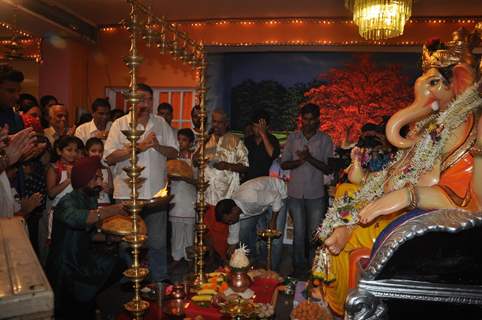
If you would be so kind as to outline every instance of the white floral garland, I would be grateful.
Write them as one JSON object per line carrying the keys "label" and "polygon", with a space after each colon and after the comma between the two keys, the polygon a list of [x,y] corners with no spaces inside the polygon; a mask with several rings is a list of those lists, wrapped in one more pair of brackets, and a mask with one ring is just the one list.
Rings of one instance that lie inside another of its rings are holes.
{"label": "white floral garland", "polygon": [[[358,213],[368,203],[381,197],[384,192],[384,185],[388,178],[394,181],[392,191],[398,190],[409,184],[415,185],[422,174],[431,170],[435,162],[441,157],[442,151],[453,130],[462,124],[466,119],[469,113],[482,105],[482,100],[478,93],[479,83],[476,83],[453,101],[449,105],[445,111],[441,112],[436,116],[432,116],[417,123],[415,128],[417,131],[424,130],[423,135],[410,150],[399,150],[393,160],[381,171],[371,174],[361,188],[352,198],[344,197],[335,200],[333,204],[329,209],[323,222],[317,229],[315,237],[323,241],[330,236],[335,227],[353,225],[359,222]],[[413,151],[413,156],[410,162],[398,170],[398,174],[392,177],[388,177],[388,173],[393,166],[398,164],[407,153]],[[349,211],[350,219],[343,218],[340,213],[345,212],[345,218],[347,209]]]}

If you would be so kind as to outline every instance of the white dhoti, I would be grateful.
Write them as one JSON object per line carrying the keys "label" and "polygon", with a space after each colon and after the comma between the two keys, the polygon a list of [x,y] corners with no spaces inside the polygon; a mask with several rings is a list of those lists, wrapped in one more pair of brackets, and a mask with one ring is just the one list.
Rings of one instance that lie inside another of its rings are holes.
{"label": "white dhoti", "polygon": [[193,245],[194,231],[194,226],[195,222],[194,218],[190,219],[189,218],[181,219],[171,219],[172,225],[171,248],[173,260],[178,261],[182,259],[189,260],[186,253],[186,248],[187,248]]}

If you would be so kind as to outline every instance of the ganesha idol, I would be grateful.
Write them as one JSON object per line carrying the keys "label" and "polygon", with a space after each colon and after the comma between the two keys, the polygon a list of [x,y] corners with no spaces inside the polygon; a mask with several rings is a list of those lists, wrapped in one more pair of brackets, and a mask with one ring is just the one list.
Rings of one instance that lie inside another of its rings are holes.
{"label": "ganesha idol", "polygon": [[[313,272],[326,280],[322,291],[325,300],[337,315],[344,314],[344,304],[348,291],[349,279],[352,275],[354,266],[350,261],[353,253],[363,248],[369,253],[381,232],[394,220],[419,212],[431,213],[441,209],[462,209],[468,212],[476,212],[482,210],[482,120],[480,116],[482,103],[479,93],[480,63],[472,53],[473,49],[479,45],[482,27],[480,22],[472,33],[462,28],[453,33],[453,39],[446,43],[434,39],[423,47],[422,63],[423,73],[416,81],[414,87],[415,98],[413,103],[392,116],[386,126],[387,140],[399,149],[394,158],[381,172],[365,173],[357,159],[353,155],[349,173],[349,180],[360,188],[354,195],[336,199],[328,211],[325,219],[317,230],[316,237],[323,242],[314,261]],[[410,131],[404,136],[400,132],[406,125]]]}

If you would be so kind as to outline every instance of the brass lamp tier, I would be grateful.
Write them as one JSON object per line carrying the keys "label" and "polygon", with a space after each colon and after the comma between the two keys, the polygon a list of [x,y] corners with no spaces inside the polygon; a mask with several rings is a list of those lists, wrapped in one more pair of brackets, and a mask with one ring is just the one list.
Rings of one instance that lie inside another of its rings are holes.
{"label": "brass lamp tier", "polygon": [[278,230],[274,229],[268,229],[270,228],[263,230],[257,232],[258,237],[266,241],[267,245],[267,270],[272,270],[272,262],[271,264],[272,256],[272,241],[277,238],[281,236],[282,232]]}

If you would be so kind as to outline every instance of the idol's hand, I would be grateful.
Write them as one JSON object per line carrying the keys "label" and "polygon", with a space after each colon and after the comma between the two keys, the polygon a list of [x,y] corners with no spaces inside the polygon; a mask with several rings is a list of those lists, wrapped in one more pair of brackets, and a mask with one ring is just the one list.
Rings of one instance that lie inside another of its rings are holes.
{"label": "idol's hand", "polygon": [[410,194],[406,187],[396,191],[391,192],[387,194],[375,201],[369,204],[362,209],[359,214],[359,218],[360,224],[368,224],[378,217],[384,215],[388,215],[395,212],[399,211],[409,206],[410,202]]}

